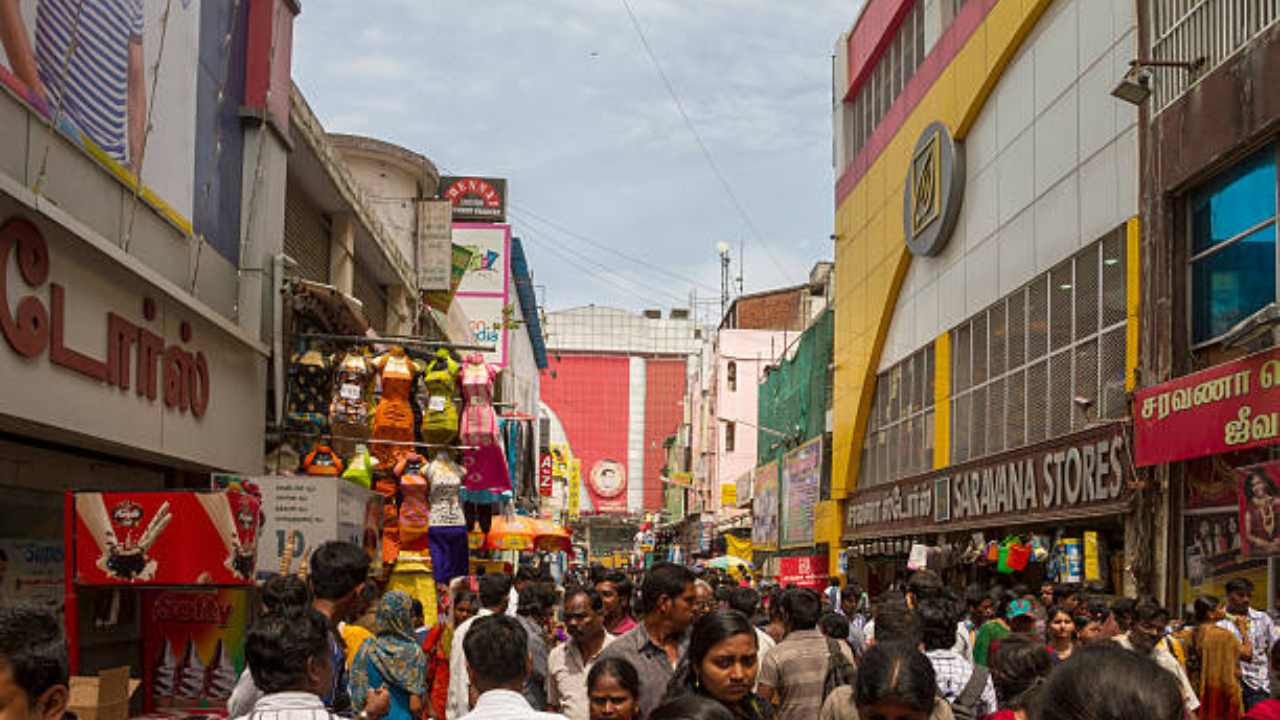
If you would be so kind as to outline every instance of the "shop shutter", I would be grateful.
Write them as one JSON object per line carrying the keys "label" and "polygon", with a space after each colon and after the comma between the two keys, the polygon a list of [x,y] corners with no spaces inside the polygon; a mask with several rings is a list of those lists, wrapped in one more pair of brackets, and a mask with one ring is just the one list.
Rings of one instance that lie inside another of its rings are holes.
{"label": "shop shutter", "polygon": [[373,281],[362,267],[357,266],[353,279],[353,295],[362,302],[364,313],[372,328],[379,332],[386,332],[386,300],[380,287]]}
{"label": "shop shutter", "polygon": [[327,218],[290,182],[286,189],[284,240],[284,252],[299,264],[293,271],[294,276],[307,280],[322,283],[329,283],[329,259],[330,233]]}

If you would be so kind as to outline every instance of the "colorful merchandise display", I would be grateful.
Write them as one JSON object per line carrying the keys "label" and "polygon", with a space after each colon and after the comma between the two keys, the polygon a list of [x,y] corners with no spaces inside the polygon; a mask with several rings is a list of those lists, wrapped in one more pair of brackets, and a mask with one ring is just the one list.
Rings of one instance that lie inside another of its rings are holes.
{"label": "colorful merchandise display", "polygon": [[461,490],[464,472],[446,452],[440,451],[427,468],[430,485],[430,525],[428,536],[435,577],[439,583],[446,584],[455,577],[466,574],[468,553],[467,524],[461,501]]}
{"label": "colorful merchandise display", "polygon": [[331,431],[334,436],[333,444],[340,454],[350,457],[358,443],[370,436],[371,387],[374,376],[374,365],[363,352],[347,352],[337,365],[333,377],[329,417]]}
{"label": "colorful merchandise display", "polygon": [[462,445],[467,448],[464,452],[465,479],[462,492],[469,527],[478,521],[483,532],[488,533],[493,509],[489,506],[505,501],[512,496],[511,486],[506,456],[501,444],[497,415],[492,404],[495,370],[485,362],[480,354],[473,354],[468,357],[461,374],[462,393],[465,401],[459,438]]}
{"label": "colorful merchandise display", "polygon": [[423,416],[421,431],[423,443],[430,445],[448,445],[458,438],[459,431],[459,415],[455,397],[457,393],[457,381],[460,370],[460,365],[451,358],[446,350],[441,349],[426,367],[422,376],[422,381],[425,397],[422,410]]}
{"label": "colorful merchandise display", "polygon": [[429,484],[425,474],[426,460],[416,453],[410,453],[403,456],[394,469],[394,473],[398,480],[400,493],[399,528],[399,537],[402,550],[417,551],[425,549],[429,518],[428,501]]}

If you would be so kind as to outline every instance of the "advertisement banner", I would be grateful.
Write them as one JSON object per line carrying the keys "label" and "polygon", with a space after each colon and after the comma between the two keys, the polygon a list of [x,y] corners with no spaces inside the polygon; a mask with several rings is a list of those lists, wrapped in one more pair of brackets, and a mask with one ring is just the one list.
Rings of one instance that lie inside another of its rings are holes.
{"label": "advertisement banner", "polygon": [[539,464],[538,487],[540,497],[551,497],[553,494],[553,461],[551,453],[542,453],[540,459]]}
{"label": "advertisement banner", "polygon": [[1248,357],[1136,391],[1134,403],[1135,461],[1141,467],[1273,444],[1280,438],[1280,348],[1274,348]]}
{"label": "advertisement banner", "polygon": [[[616,460],[605,458],[595,461],[585,479],[592,501],[595,513],[625,513],[627,509],[628,474],[626,465]],[[574,463],[580,462],[575,458]]]}
{"label": "advertisement banner", "polygon": [[496,178],[466,177],[443,176],[440,180],[440,197],[450,202],[453,210],[453,220],[462,221],[500,223],[506,220],[506,179]]}
{"label": "advertisement banner", "polygon": [[737,505],[744,506],[752,500],[753,496],[753,492],[754,470],[743,473],[735,480],[736,490],[735,500]]}
{"label": "advertisement banner", "polygon": [[753,484],[753,510],[752,540],[755,550],[777,550],[779,539],[779,497],[780,491],[778,462],[774,461],[766,465],[756,468]]}
{"label": "advertisement banner", "polygon": [[784,557],[779,559],[779,571],[777,579],[778,584],[783,587],[791,585],[803,588],[811,588],[821,593],[827,586],[826,577],[827,558],[819,556],[812,557]]}
{"label": "advertisement banner", "polygon": [[505,225],[490,225],[470,223],[453,223],[452,242],[470,252],[471,259],[454,299],[469,320],[473,344],[494,349],[484,353],[486,363],[505,368],[507,358],[506,351],[507,327],[513,307],[509,296],[510,280],[510,227]]}
{"label": "advertisement banner", "polygon": [[245,665],[244,650],[248,612],[248,591],[239,589],[172,591],[166,590],[149,592],[144,607],[144,651],[150,659],[149,674],[144,680],[150,708],[224,708]]}
{"label": "advertisement banner", "polygon": [[782,492],[786,500],[782,507],[783,513],[781,524],[782,533],[781,546],[785,548],[813,545],[815,536],[815,513],[819,496],[822,468],[822,438],[815,438],[785,455],[781,461],[781,480]]}
{"label": "advertisement banner", "polygon": [[1238,516],[1236,510],[1213,511],[1184,515],[1182,540],[1184,569],[1182,598],[1184,605],[1200,595],[1211,594],[1225,598],[1225,585],[1230,579],[1241,577],[1249,579],[1259,588],[1265,587],[1267,575],[1267,562],[1266,558],[1250,559],[1241,554],[1242,538],[1237,530]]}
{"label": "advertisement banner", "polygon": [[1190,460],[1185,463],[1185,508],[1190,509],[1200,509],[1234,507],[1238,506],[1238,485],[1237,468],[1254,465],[1268,461],[1270,451],[1265,448],[1256,448],[1248,450]]}
{"label": "advertisement banner", "polygon": [[[92,8],[81,16],[78,4],[43,0],[20,0],[8,4],[0,20],[0,81],[45,118],[57,117],[57,130],[108,171],[188,234],[192,231],[196,178],[197,117],[216,118],[216,85],[205,98],[200,95],[201,34],[201,3],[179,3],[171,8],[165,3],[113,0],[85,3]],[[220,51],[206,47],[210,67],[218,67]],[[208,17],[227,22],[217,11]]]}
{"label": "advertisement banner", "polygon": [[0,602],[19,601],[50,610],[57,617],[64,616],[64,551],[62,542],[13,539],[0,539]]}
{"label": "advertisement banner", "polygon": [[246,493],[211,491],[176,491],[166,492],[75,493],[75,572],[78,585],[247,585],[253,581],[259,533],[260,505],[258,499]]}
{"label": "advertisement banner", "polygon": [[569,463],[568,506],[568,518],[570,522],[575,522],[579,519],[580,515],[581,471],[581,462],[576,458],[572,458]]}
{"label": "advertisement banner", "polygon": [[1239,538],[1236,537],[1235,521],[1228,529],[1234,547],[1237,542],[1241,557],[1263,557],[1280,554],[1280,519],[1276,516],[1280,505],[1280,462],[1269,462],[1237,469],[1239,513]]}
{"label": "advertisement banner", "polygon": [[290,572],[319,545],[332,540],[344,541],[360,546],[369,554],[375,568],[381,565],[383,498],[378,493],[338,479],[312,476],[263,476],[250,480],[262,497],[263,524],[258,551],[258,577],[284,572]]}
{"label": "advertisement banner", "polygon": [[721,506],[727,508],[735,508],[737,504],[737,498],[736,483],[723,483],[720,485],[721,493]]}

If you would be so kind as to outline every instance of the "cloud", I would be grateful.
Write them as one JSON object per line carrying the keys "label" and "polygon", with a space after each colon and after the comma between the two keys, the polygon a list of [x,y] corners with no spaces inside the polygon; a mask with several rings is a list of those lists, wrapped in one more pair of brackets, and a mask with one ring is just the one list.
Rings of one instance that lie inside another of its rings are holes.
{"label": "cloud", "polygon": [[[638,308],[646,301],[688,296],[690,285],[540,224],[519,212],[522,208],[714,289],[720,287],[715,241],[746,239],[746,291],[801,282],[814,262],[830,258],[834,179],[830,156],[830,53],[836,39],[853,21],[858,4],[833,0],[628,0],[700,136],[763,238],[757,241],[721,187],[645,52],[621,0],[491,0],[463,4],[412,0],[388,0],[370,3],[308,3],[295,28],[294,77],[328,130],[373,136],[411,148],[453,171],[498,174],[510,178],[515,234],[527,236],[532,268],[554,308],[593,303]],[[547,246],[610,268],[609,281],[588,283]]]}

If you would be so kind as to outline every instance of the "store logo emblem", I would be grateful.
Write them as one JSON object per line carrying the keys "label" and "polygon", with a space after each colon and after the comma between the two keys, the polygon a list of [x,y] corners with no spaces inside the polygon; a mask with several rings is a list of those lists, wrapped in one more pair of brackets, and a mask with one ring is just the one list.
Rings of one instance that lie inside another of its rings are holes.
{"label": "store logo emblem", "polygon": [[933,122],[923,131],[912,154],[904,194],[903,228],[908,248],[919,257],[937,255],[944,248],[954,229],[962,201],[964,181],[963,149],[955,143],[947,127],[939,122]]}
{"label": "store logo emblem", "polygon": [[112,517],[115,523],[126,528],[135,526],[141,521],[143,514],[141,507],[137,504],[131,501],[126,501],[117,505],[112,512]]}

